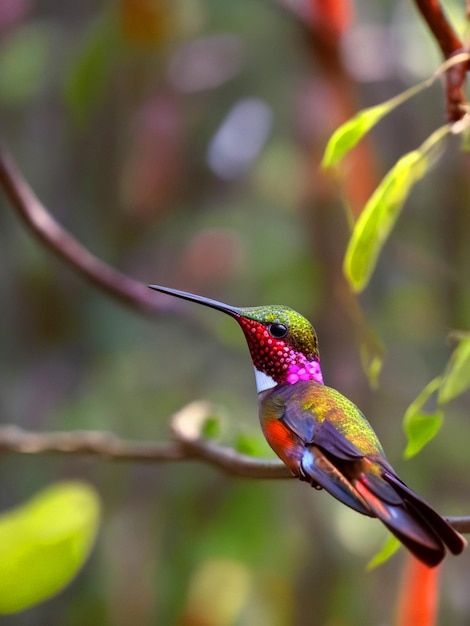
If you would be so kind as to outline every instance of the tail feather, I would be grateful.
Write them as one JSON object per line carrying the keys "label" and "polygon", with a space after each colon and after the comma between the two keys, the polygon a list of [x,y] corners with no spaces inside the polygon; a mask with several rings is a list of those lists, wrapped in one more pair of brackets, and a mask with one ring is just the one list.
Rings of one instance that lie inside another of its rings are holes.
{"label": "tail feather", "polygon": [[457,555],[461,553],[467,545],[467,541],[442,517],[425,501],[404,484],[400,479],[393,474],[386,471],[383,478],[390,484],[402,495],[403,499],[414,511],[422,521],[432,528],[453,555]]}
{"label": "tail feather", "polygon": [[[402,528],[398,528],[389,524],[382,520],[384,524],[411,553],[423,563],[430,567],[435,567],[444,559],[446,552],[443,544],[437,536],[432,537],[434,541],[433,545],[423,542],[423,534],[418,540],[405,533]],[[427,542],[431,536],[430,534],[426,539]]]}
{"label": "tail feather", "polygon": [[396,500],[388,502],[373,492],[368,485],[367,475],[362,475],[360,479],[354,481],[356,489],[367,503],[372,511],[397,538],[419,559],[430,566],[434,566],[441,562],[445,555],[445,545],[453,554],[460,554],[466,545],[465,539],[458,533],[429,505],[390,472],[385,470],[381,477],[396,491],[402,501],[397,505]]}

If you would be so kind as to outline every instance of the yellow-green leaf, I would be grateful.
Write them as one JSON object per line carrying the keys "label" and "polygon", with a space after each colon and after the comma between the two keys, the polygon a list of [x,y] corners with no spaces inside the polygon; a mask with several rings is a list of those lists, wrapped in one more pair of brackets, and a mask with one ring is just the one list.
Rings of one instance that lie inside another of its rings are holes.
{"label": "yellow-green leaf", "polygon": [[443,381],[439,391],[438,400],[440,405],[443,405],[456,397],[470,387],[470,337],[459,340],[461,341],[452,354],[445,371]]}
{"label": "yellow-green leaf", "polygon": [[377,388],[379,383],[379,378],[383,363],[383,357],[384,351],[383,346],[376,336],[371,332],[369,332],[368,336],[364,338],[360,348],[360,352],[363,368],[368,378],[370,384],[373,389]]}
{"label": "yellow-green leaf", "polygon": [[462,152],[466,153],[470,153],[470,129],[467,128],[462,134],[462,138],[460,148]]}
{"label": "yellow-green leaf", "polygon": [[323,168],[330,168],[336,166],[339,162],[362,138],[370,129],[395,108],[420,91],[428,86],[428,80],[408,89],[402,93],[381,104],[361,110],[353,117],[339,127],[332,135],[327,144],[321,164]]}
{"label": "yellow-green leaf", "polygon": [[327,144],[322,161],[322,168],[330,168],[336,166],[339,162],[360,140],[371,128],[394,109],[421,91],[433,84],[435,80],[453,66],[469,59],[470,55],[465,52],[454,56],[442,63],[430,78],[415,85],[385,102],[375,106],[361,110],[352,118],[347,121],[334,132]]}
{"label": "yellow-green leaf", "polygon": [[403,427],[408,440],[404,454],[405,458],[410,458],[419,452],[436,435],[443,423],[443,414],[441,410],[434,413],[426,413],[423,409],[423,407],[429,399],[439,388],[442,382],[442,377],[439,376],[430,381],[413,402],[409,406],[405,413],[403,420]]}
{"label": "yellow-green leaf", "polygon": [[217,417],[213,416],[209,416],[204,423],[202,427],[201,434],[202,437],[208,439],[219,439],[221,432],[221,425],[220,421]]}
{"label": "yellow-green leaf", "polygon": [[434,413],[416,413],[411,416],[406,426],[406,433],[408,438],[408,442],[403,456],[408,459],[415,455],[430,441],[434,438],[439,431],[443,423],[444,417],[442,410]]}
{"label": "yellow-green leaf", "polygon": [[360,140],[374,125],[389,112],[385,103],[359,111],[355,116],[340,126],[333,134],[328,141],[321,164],[323,169],[334,167]]}
{"label": "yellow-green leaf", "polygon": [[376,264],[379,254],[397,219],[404,203],[413,185],[424,176],[434,162],[436,155],[436,148],[440,142],[450,131],[450,124],[435,131],[418,149],[404,155],[387,174],[381,182],[367,203],[356,223],[350,240],[347,249],[344,262],[344,272],[354,290],[358,293],[366,286]]}
{"label": "yellow-green leaf", "polygon": [[82,482],[59,482],[45,489],[24,504],[0,515],[0,614],[14,613],[23,610],[56,594],[71,581],[83,564],[89,553],[95,537],[99,523],[100,509],[99,499],[94,489]]}
{"label": "yellow-green leaf", "polygon": [[367,563],[366,568],[367,571],[371,571],[385,562],[398,550],[401,545],[398,539],[393,535],[389,534],[382,547],[376,555]]}
{"label": "yellow-green leaf", "polygon": [[237,452],[251,456],[263,458],[270,454],[270,450],[266,443],[265,439],[258,433],[251,433],[241,432],[237,435],[234,447]]}

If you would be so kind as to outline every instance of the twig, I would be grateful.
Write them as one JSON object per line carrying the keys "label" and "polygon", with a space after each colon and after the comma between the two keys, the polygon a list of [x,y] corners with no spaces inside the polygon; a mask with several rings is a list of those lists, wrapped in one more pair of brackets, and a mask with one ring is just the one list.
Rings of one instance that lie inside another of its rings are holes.
{"label": "twig", "polygon": [[463,49],[463,44],[461,40],[458,36],[449,22],[440,4],[439,0],[415,0],[416,5],[426,21],[436,40],[445,58],[448,58],[457,51]]}
{"label": "twig", "polygon": [[214,407],[207,402],[195,401],[186,406],[172,417],[171,427],[175,442],[157,443],[123,440],[109,432],[91,431],[73,431],[33,432],[11,425],[0,427],[0,453],[86,455],[116,461],[136,461],[158,463],[163,462],[197,460],[207,463],[235,476],[260,479],[291,478],[292,474],[282,462],[276,459],[261,459],[240,453],[231,448],[203,438],[201,433],[208,418],[216,413]]}
{"label": "twig", "polygon": [[293,476],[281,461],[266,459],[258,459],[238,452],[231,448],[206,440],[190,443],[177,442],[155,443],[140,441],[124,440],[109,432],[95,431],[71,431],[37,432],[25,430],[15,426],[9,425],[0,427],[0,453],[33,454],[58,454],[91,456],[114,461],[149,462],[156,463],[176,461],[200,461],[208,463],[232,475],[236,476],[260,479],[288,478]]}
{"label": "twig", "polygon": [[[465,50],[464,44],[457,34],[448,20],[440,4],[439,0],[415,0],[415,4],[428,25],[438,44],[445,60],[457,53]],[[466,102],[463,86],[466,78],[466,73],[470,68],[469,62],[465,61],[450,68],[446,73],[446,116],[449,121],[458,121],[464,114],[463,106]]]}
{"label": "twig", "polygon": [[[138,441],[123,440],[110,433],[97,431],[45,432],[41,433],[25,430],[11,425],[0,427],[0,453],[87,455],[113,461],[133,461],[159,463],[163,462],[198,461],[207,463],[233,476],[257,479],[270,479],[293,478],[292,474],[281,461],[255,458],[238,452],[231,448],[203,439],[189,439],[165,443],[153,443]],[[447,521],[460,533],[470,534],[470,516],[466,517],[446,517]]]}
{"label": "twig", "polygon": [[464,516],[460,517],[447,517],[445,518],[454,529],[461,533],[466,534],[470,533],[470,517]]}
{"label": "twig", "polygon": [[14,425],[0,426],[0,453],[41,454],[58,454],[87,455],[101,457],[119,461],[151,461],[155,462],[166,461],[183,460],[190,457],[189,452],[176,442],[170,443],[152,443],[137,441],[123,440],[108,432],[78,430],[74,431],[37,432],[25,430]]}
{"label": "twig", "polygon": [[46,209],[35,195],[15,165],[11,156],[3,148],[0,152],[0,183],[14,208],[21,217],[26,225],[51,251],[84,277],[90,282],[114,298],[144,314],[160,312],[164,309],[160,304],[158,297],[143,284],[121,273],[94,256],[85,248],[58,223]]}

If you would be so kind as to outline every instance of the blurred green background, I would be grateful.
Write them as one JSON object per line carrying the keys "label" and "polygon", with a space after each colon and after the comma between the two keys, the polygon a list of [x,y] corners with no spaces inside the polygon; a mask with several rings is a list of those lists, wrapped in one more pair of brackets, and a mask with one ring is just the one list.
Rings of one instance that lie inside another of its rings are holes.
{"label": "blurred green background", "polygon": [[[404,463],[403,411],[430,379],[443,371],[453,346],[446,340],[450,329],[470,329],[470,261],[469,162],[454,140],[431,174],[414,190],[366,292],[360,298],[367,328],[381,339],[385,352],[379,387],[372,390],[361,365],[360,343],[364,333],[340,271],[349,228],[339,189],[317,167],[327,139],[335,127],[361,107],[375,105],[432,73],[440,60],[432,41],[409,2],[359,1],[336,60],[325,42],[272,0],[145,0],[95,1],[12,0],[0,3],[0,131],[34,190],[59,221],[96,255],[137,280],[181,288],[239,305],[286,303],[311,318],[319,335],[325,379],[364,409],[400,476],[446,515],[470,514],[468,481],[470,428],[468,393],[448,407],[443,431],[417,458]],[[57,479],[82,479],[94,485],[102,498],[102,525],[91,558],[64,593],[30,610],[0,619],[9,626],[61,624],[219,626],[341,626],[392,623],[405,552],[369,574],[364,568],[387,536],[382,526],[295,481],[254,481],[231,478],[201,464],[183,463],[156,465],[61,457],[5,455],[0,458],[0,508],[6,511]],[[168,439],[170,415],[193,399],[206,398],[219,405],[225,442],[247,439],[259,454],[271,455],[258,432],[255,384],[243,336],[232,320],[188,304],[169,302],[167,313],[150,320],[122,307],[65,267],[26,232],[2,195],[0,218],[0,345],[0,421],[39,431],[83,429],[109,430],[120,436],[155,441]],[[396,111],[376,128],[359,158],[363,167],[345,187],[353,212],[401,154],[418,146],[443,120],[442,88],[437,84]],[[469,554],[445,560],[441,621],[456,626],[470,623],[468,584]],[[447,3],[453,15],[464,9],[457,3]]]}

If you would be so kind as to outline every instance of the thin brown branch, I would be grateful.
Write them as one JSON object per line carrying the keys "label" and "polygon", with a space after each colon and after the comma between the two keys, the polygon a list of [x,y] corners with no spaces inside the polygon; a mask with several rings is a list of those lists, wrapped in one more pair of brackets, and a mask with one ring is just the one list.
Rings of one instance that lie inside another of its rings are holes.
{"label": "thin brown branch", "polygon": [[171,430],[176,440],[195,457],[215,466],[233,475],[254,478],[293,478],[292,474],[283,463],[276,459],[260,459],[240,453],[233,449],[203,438],[204,428],[209,418],[217,414],[217,410],[214,406],[207,402],[199,400],[190,403],[174,415],[171,421]]}
{"label": "thin brown branch", "polygon": [[283,463],[276,459],[261,459],[240,453],[233,449],[203,437],[203,430],[207,421],[217,413],[217,409],[206,401],[194,401],[184,407],[171,418],[171,428],[175,441],[164,443],[155,443],[124,440],[109,432],[91,431],[72,431],[34,432],[10,425],[0,427],[0,453],[86,455],[116,461],[134,461],[158,463],[172,461],[198,460],[214,466],[232,475],[250,478],[268,479],[293,477],[291,473]]}
{"label": "thin brown branch", "polygon": [[[293,478],[292,474],[281,461],[255,458],[238,452],[231,448],[206,440],[187,437],[182,441],[163,443],[153,443],[138,441],[123,440],[110,433],[97,431],[46,432],[42,433],[24,430],[15,426],[0,426],[0,453],[85,455],[113,461],[154,462],[200,461],[211,465],[233,476],[257,479],[270,479]],[[461,517],[446,517],[447,521],[459,532],[466,534],[470,533],[470,515]]]}
{"label": "thin brown branch", "polygon": [[470,516],[462,516],[460,517],[447,517],[445,518],[454,529],[463,534],[470,534]]}
{"label": "thin brown branch", "polygon": [[[415,0],[415,4],[428,25],[438,44],[444,58],[447,59],[457,53],[465,50],[464,43],[457,34],[449,21],[442,8],[439,0]],[[469,62],[465,61],[450,68],[446,74],[446,116],[449,121],[458,121],[464,114],[464,110],[463,106],[466,102],[466,100],[463,88],[466,76],[466,72],[470,69]]]}
{"label": "thin brown branch", "polygon": [[46,209],[35,195],[18,169],[7,151],[3,148],[0,152],[0,185],[4,190],[13,207],[23,220],[29,230],[43,242],[51,251],[84,277],[95,286],[126,305],[146,314],[164,310],[154,293],[149,291],[145,285],[121,273],[94,256],[63,228]]}
{"label": "thin brown branch", "polygon": [[154,462],[180,460],[191,457],[189,452],[176,442],[168,443],[152,443],[136,441],[124,441],[113,434],[108,432],[92,431],[68,431],[38,432],[30,431],[11,425],[0,427],[0,453],[39,454],[57,454],[88,455],[106,458],[117,461],[150,461]]}
{"label": "thin brown branch", "polygon": [[74,431],[34,432],[9,425],[0,427],[0,453],[33,454],[43,455],[50,454],[81,455],[116,461],[148,462],[155,463],[178,461],[202,461],[235,476],[260,479],[288,478],[293,476],[281,461],[266,459],[258,459],[238,452],[231,448],[206,440],[195,441],[188,443],[178,441],[163,443],[123,440],[109,432],[91,431]]}
{"label": "thin brown branch", "polygon": [[459,50],[463,50],[463,43],[448,20],[440,4],[439,0],[415,0],[416,5],[427,23],[431,31],[436,39],[444,57],[447,59]]}

